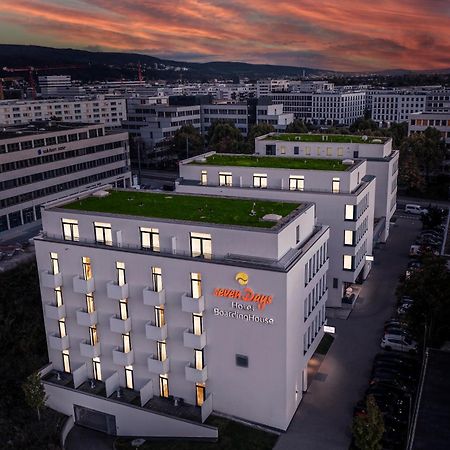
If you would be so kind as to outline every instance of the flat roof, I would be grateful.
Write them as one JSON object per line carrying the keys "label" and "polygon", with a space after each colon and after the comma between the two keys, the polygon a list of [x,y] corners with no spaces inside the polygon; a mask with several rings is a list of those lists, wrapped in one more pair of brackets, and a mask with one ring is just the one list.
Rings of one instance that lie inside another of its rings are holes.
{"label": "flat roof", "polygon": [[225,154],[214,154],[206,157],[204,161],[195,158],[190,164],[196,164],[222,166],[236,166],[260,168],[275,168],[292,169],[315,170],[340,171],[348,170],[353,165],[349,164],[343,164],[342,160],[318,158],[293,157],[275,156],[241,155]]}
{"label": "flat roof", "polygon": [[262,140],[267,140],[290,141],[301,143],[304,142],[337,143],[348,143],[371,144],[385,144],[390,138],[374,136],[368,136],[367,139],[363,139],[363,136],[355,135],[320,134],[298,133],[277,133],[275,134],[270,134],[265,136]]}
{"label": "flat roof", "polygon": [[285,218],[299,207],[302,203],[266,201],[250,199],[228,198],[205,196],[183,195],[171,193],[162,193],[135,191],[110,190],[108,196],[102,198],[91,196],[67,204],[55,206],[68,210],[136,216],[218,224],[266,228],[272,228],[281,222],[265,221],[261,218],[267,214],[276,214]]}
{"label": "flat roof", "polygon": [[27,124],[16,125],[8,126],[2,129],[0,127],[0,140],[30,136],[54,132],[68,131],[72,129],[85,128],[83,127],[94,126],[100,127],[105,126],[100,123],[96,124],[92,123],[75,123],[69,122],[47,121],[42,122],[34,122]]}

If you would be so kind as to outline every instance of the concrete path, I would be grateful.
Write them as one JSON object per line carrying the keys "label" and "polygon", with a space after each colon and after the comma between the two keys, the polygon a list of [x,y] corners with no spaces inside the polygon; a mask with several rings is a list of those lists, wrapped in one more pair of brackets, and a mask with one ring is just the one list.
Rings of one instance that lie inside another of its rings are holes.
{"label": "concrete path", "polygon": [[353,311],[347,320],[331,319],[328,324],[336,326],[336,338],[298,409],[286,433],[281,435],[274,450],[347,450],[350,444],[353,407],[362,396],[368,384],[373,358],[380,349],[379,344],[385,320],[390,317],[395,300],[395,291],[399,276],[406,268],[409,246],[416,237],[421,227],[420,219],[399,219],[395,227],[391,228],[391,233],[388,243],[376,252],[373,268],[363,287],[361,294]]}

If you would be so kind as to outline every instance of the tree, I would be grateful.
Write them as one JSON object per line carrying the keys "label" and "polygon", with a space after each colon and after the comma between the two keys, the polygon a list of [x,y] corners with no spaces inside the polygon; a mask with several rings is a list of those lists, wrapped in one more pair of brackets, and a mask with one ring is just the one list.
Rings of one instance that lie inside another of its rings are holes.
{"label": "tree", "polygon": [[306,133],[310,130],[308,128],[303,121],[304,120],[299,119],[295,119],[292,123],[288,124],[285,130],[286,133]]}
{"label": "tree", "polygon": [[409,154],[403,155],[403,151],[400,151],[399,176],[399,182],[401,185],[406,186],[409,191],[422,192],[425,186],[424,180],[420,172],[417,160],[414,154]]}
{"label": "tree", "polygon": [[247,138],[248,144],[248,148],[250,153],[254,153],[255,147],[255,138],[275,131],[274,127],[270,124],[262,123],[261,124],[257,124],[253,125],[248,134]]}
{"label": "tree", "polygon": [[246,150],[245,148],[246,144],[240,131],[232,122],[224,120],[219,121],[214,121],[208,131],[208,147],[211,149],[221,153],[238,153]]}
{"label": "tree", "polygon": [[422,224],[424,229],[431,229],[435,228],[443,223],[443,222],[446,217],[444,210],[438,207],[428,207],[428,213],[421,215]]}
{"label": "tree", "polygon": [[28,376],[22,387],[24,392],[26,402],[29,407],[37,411],[38,420],[40,421],[40,411],[45,405],[47,398],[44,387],[42,384],[39,373],[35,372]]}
{"label": "tree", "polygon": [[175,155],[177,159],[183,159],[188,157],[195,156],[203,152],[204,148],[204,140],[197,129],[192,124],[181,126],[175,133],[169,144],[171,152]]}
{"label": "tree", "polygon": [[400,148],[403,142],[407,138],[408,130],[408,122],[402,122],[400,123],[392,123],[390,127],[386,131],[385,136],[392,137],[393,141],[393,148]]}
{"label": "tree", "polygon": [[[369,131],[370,132],[378,130],[379,128],[376,122],[369,118],[366,118],[360,117],[353,122],[351,126],[350,124],[349,130],[351,133],[360,132],[365,132]],[[371,133],[366,133],[369,134],[373,134]]]}
{"label": "tree", "polygon": [[375,396],[369,395],[366,399],[366,413],[363,415],[356,415],[353,421],[352,429],[355,445],[362,450],[381,450],[381,440],[385,430],[383,417],[374,397]]}

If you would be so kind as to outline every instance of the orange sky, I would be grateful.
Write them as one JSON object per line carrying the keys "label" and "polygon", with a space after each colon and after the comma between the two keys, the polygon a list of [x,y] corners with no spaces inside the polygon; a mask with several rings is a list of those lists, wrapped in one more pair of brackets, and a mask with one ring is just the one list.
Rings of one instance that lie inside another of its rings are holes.
{"label": "orange sky", "polygon": [[135,51],[172,59],[195,61],[227,60],[324,68],[339,70],[379,70],[395,68],[416,69],[450,68],[450,0],[381,0],[373,1],[351,0],[293,0],[289,1],[255,0],[0,0],[0,43],[15,43],[102,50]]}

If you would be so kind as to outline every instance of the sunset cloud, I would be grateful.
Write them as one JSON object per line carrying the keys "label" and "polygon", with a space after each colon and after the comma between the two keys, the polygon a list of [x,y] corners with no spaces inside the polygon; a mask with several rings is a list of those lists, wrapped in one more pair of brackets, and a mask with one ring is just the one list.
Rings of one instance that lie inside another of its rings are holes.
{"label": "sunset cloud", "polygon": [[52,44],[57,47],[89,48],[93,46],[104,50],[141,52],[163,57],[196,61],[225,60],[304,66],[342,70],[380,70],[392,68],[421,69],[450,68],[450,3],[445,0],[379,0],[375,2],[363,2],[355,0],[295,0],[275,2],[271,0],[124,0],[117,1],[101,0],[1,0],[0,5],[0,22],[9,26],[0,28],[0,43]]}

